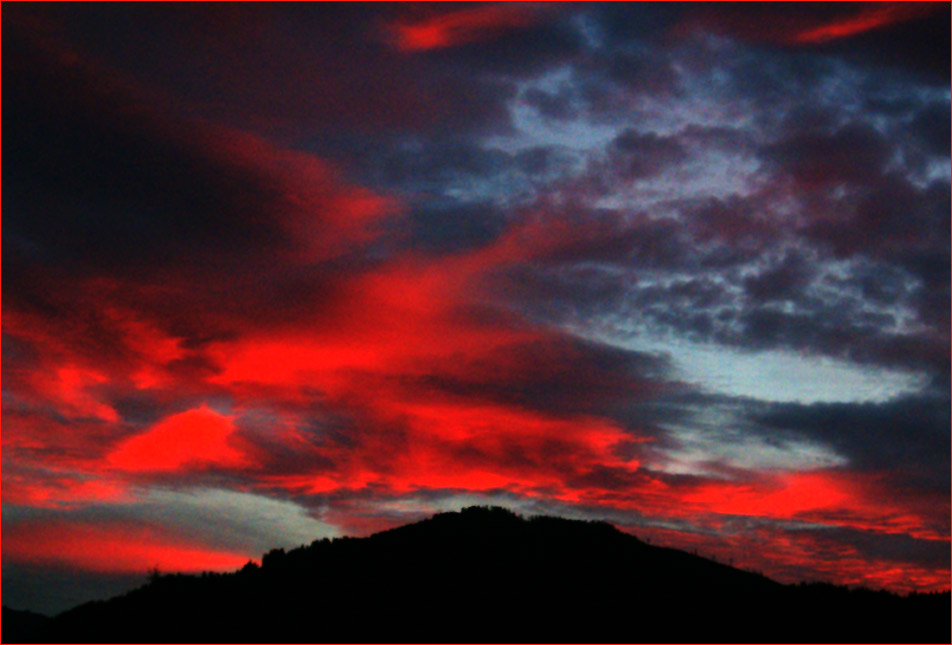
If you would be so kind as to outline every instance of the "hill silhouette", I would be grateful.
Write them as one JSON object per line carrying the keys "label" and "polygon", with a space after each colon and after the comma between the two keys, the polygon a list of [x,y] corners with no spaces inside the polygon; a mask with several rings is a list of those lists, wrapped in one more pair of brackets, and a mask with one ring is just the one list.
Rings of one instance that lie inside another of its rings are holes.
{"label": "hill silhouette", "polygon": [[524,519],[502,508],[473,507],[361,538],[322,539],[292,550],[274,549],[235,573],[190,575],[155,573],[143,587],[109,600],[88,603],[11,634],[38,642],[183,642],[470,641],[791,642],[949,642],[950,597],[948,593],[907,596],[820,584],[790,586],[679,550],[650,545],[605,523],[542,517]]}

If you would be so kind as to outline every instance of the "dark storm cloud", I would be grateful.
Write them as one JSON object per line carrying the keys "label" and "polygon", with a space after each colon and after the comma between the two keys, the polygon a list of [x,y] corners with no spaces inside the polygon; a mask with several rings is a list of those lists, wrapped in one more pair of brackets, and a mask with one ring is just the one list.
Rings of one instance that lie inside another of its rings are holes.
{"label": "dark storm cloud", "polygon": [[[820,246],[828,245],[837,256],[865,254],[895,262],[903,247],[921,254],[923,247],[941,247],[943,242],[934,238],[933,233],[947,215],[947,184],[937,181],[925,187],[913,183],[904,173],[888,169],[900,150],[887,136],[870,126],[855,123],[834,129],[811,127],[805,131],[802,124],[795,121],[786,125],[793,134],[763,149],[763,156],[778,174],[793,179],[801,191],[811,218],[801,232],[813,243]],[[835,188],[844,191],[839,197],[830,196]]]}
{"label": "dark storm cloud", "polygon": [[[728,432],[715,442],[721,443],[735,430],[738,443],[732,449],[739,462],[706,462],[703,467],[715,469],[728,479],[749,479],[757,470],[736,467],[740,462],[755,463],[758,458],[769,458],[775,451],[789,451],[788,460],[806,457],[814,461],[821,451],[844,461],[841,467],[853,477],[872,477],[881,487],[878,493],[884,503],[903,505],[920,518],[920,528],[930,536],[948,534],[948,487],[949,417],[947,400],[942,394],[905,396],[881,403],[769,403],[749,399],[685,391],[646,402],[633,411],[635,418],[650,419],[658,426],[691,429],[701,436]],[[851,529],[843,529],[837,540],[855,546],[867,545],[860,550],[870,558],[887,557],[882,550],[894,550],[893,557],[901,561],[904,546],[910,549],[904,556],[925,566],[917,554],[935,554],[942,550],[937,542],[905,536],[893,538],[878,532],[852,536]],[[683,445],[663,433],[654,448],[668,452],[675,460],[683,458]],[[658,475],[671,486],[705,486],[709,480],[705,477]],[[699,415],[717,418],[717,424],[706,429]],[[840,532],[820,529],[818,536]],[[813,468],[824,468],[819,462]]]}
{"label": "dark storm cloud", "polygon": [[594,343],[559,337],[548,341],[507,348],[490,354],[454,372],[447,369],[422,379],[416,384],[473,400],[485,400],[514,405],[537,411],[569,416],[594,412],[607,413],[617,404],[651,396],[659,380],[663,380],[668,368],[664,361],[652,355],[626,351]]}
{"label": "dark storm cloud", "polygon": [[[916,273],[884,259],[872,243],[856,250],[863,253],[842,278],[821,274],[816,250],[764,253],[782,233],[758,211],[760,202],[736,199],[681,210],[691,218],[689,228],[671,221],[634,217],[622,222],[603,211],[584,218],[577,209],[573,213],[579,228],[553,235],[554,242],[536,256],[537,268],[509,271],[501,287],[513,300],[545,317],[558,320],[570,314],[607,312],[618,306],[660,326],[736,345],[762,348],[789,347],[912,367],[935,366],[937,341],[932,335],[904,336],[885,331],[894,321],[893,314],[857,308],[854,299],[876,290],[878,299],[915,305],[928,296],[936,315],[941,314],[943,263],[938,259],[931,290],[915,285]],[[639,271],[660,269],[687,272],[677,280],[640,282]],[[929,243],[924,229],[909,228],[902,233],[913,236],[908,257],[926,270],[925,256],[915,250],[916,239]],[[882,245],[904,245],[901,235],[878,232]],[[691,241],[692,234],[705,241],[717,231],[716,243],[700,250]],[[858,227],[843,225],[843,235],[854,235]],[[775,303],[793,303],[793,310],[777,310]],[[737,299],[735,287],[747,294],[746,303]],[[713,279],[710,270],[721,271],[719,279]],[[869,240],[878,233],[870,224]],[[738,266],[750,267],[740,274]]]}
{"label": "dark storm cloud", "polygon": [[[144,345],[153,345],[162,330],[187,340],[182,347],[192,356],[170,356],[175,372],[199,375],[211,368],[197,340],[222,338],[234,332],[234,320],[248,321],[263,315],[293,320],[320,302],[326,306],[336,299],[341,276],[362,266],[351,250],[370,237],[367,226],[388,208],[385,201],[366,190],[346,186],[332,169],[301,153],[280,149],[245,134],[178,116],[172,106],[157,103],[149,92],[126,83],[64,47],[14,33],[6,39],[6,152],[19,160],[3,169],[8,187],[4,250],[9,268],[3,283],[19,315],[40,317],[66,327],[65,336],[81,338],[72,350],[105,356],[136,352],[122,343],[131,324]],[[336,256],[350,257],[346,264],[328,262]]]}
{"label": "dark storm cloud", "polygon": [[[653,219],[642,213],[637,213],[627,219],[619,216],[623,214],[609,209],[579,209],[571,205],[561,213],[566,219],[562,221],[552,218],[552,243],[538,255],[538,261],[550,266],[588,262],[598,262],[643,268],[673,268],[693,261],[683,227],[674,221]],[[565,221],[570,225],[560,230]]]}
{"label": "dark storm cloud", "polygon": [[843,528],[838,528],[816,533],[818,537],[852,546],[865,556],[897,563],[913,563],[924,566],[949,569],[950,565],[950,550],[948,541],[919,539],[904,535],[889,535]]}
{"label": "dark storm cloud", "polygon": [[123,389],[114,392],[106,393],[104,397],[117,412],[123,420],[135,426],[144,427],[155,423],[169,414],[180,412],[200,405],[201,401],[198,397],[182,397],[181,393],[163,392],[152,389],[145,391],[136,391]]}
{"label": "dark storm cloud", "polygon": [[611,142],[606,167],[615,173],[621,181],[642,179],[662,173],[667,167],[683,161],[689,156],[683,145],[675,137],[662,137],[652,133],[643,134],[630,129],[621,133]]}
{"label": "dark storm cloud", "polygon": [[538,88],[531,88],[524,93],[523,98],[525,104],[535,109],[539,114],[548,119],[565,120],[579,116],[579,110],[574,101],[574,92],[567,89],[563,89],[554,93],[547,92]]}
{"label": "dark storm cloud", "polygon": [[[836,56],[841,55],[857,65],[873,65],[910,74],[915,78],[940,86],[948,83],[950,69],[947,55],[950,45],[948,25],[950,21],[949,5],[943,2],[921,2],[917,3],[891,3],[900,7],[904,4],[917,6],[908,8],[908,14],[892,23],[885,23],[882,28],[870,30],[840,41],[832,40],[819,46],[818,51]],[[864,3],[875,12],[876,3]]]}
{"label": "dark storm cloud", "polygon": [[[153,105],[148,93],[136,91],[81,60],[63,63],[67,55],[15,36],[4,43],[7,59],[7,149],[19,162],[3,170],[10,185],[10,239],[18,257],[82,270],[124,272],[161,267],[170,272],[180,269],[213,268],[239,254],[248,263],[260,262],[263,255],[295,253],[294,231],[282,227],[281,218],[293,218],[302,207],[334,210],[333,176],[294,153],[278,151],[246,135],[171,116]],[[324,194],[300,194],[302,181],[327,182]],[[325,225],[332,226],[333,215],[325,217]]]}
{"label": "dark storm cloud", "polygon": [[630,110],[633,98],[655,96],[680,96],[682,91],[673,62],[665,51],[648,48],[640,48],[635,52],[608,50],[598,50],[576,63],[572,69],[573,74],[571,86],[562,91],[560,98],[569,101],[574,111],[595,122],[610,121],[626,110]]}
{"label": "dark storm cloud", "polygon": [[681,3],[595,3],[585,8],[581,14],[596,22],[599,28],[598,35],[602,38],[605,45],[618,45],[662,36],[685,16],[688,7]]}
{"label": "dark storm cloud", "polygon": [[950,153],[950,121],[948,117],[950,111],[948,103],[937,103],[926,106],[917,112],[911,125],[911,130],[918,139],[920,143],[929,153],[941,157],[949,157]]}
{"label": "dark storm cloud", "polygon": [[935,379],[948,370],[948,339],[926,330],[915,335],[892,332],[885,329],[895,321],[892,316],[852,310],[847,301],[836,305],[818,306],[812,312],[788,313],[767,308],[751,309],[739,313],[736,322],[740,330],[722,339],[744,346],[760,349],[779,347],[840,357],[863,364],[925,372]]}
{"label": "dark storm cloud", "polygon": [[747,297],[759,302],[766,302],[797,299],[801,289],[809,283],[815,271],[808,263],[806,259],[795,253],[789,253],[779,262],[775,265],[758,274],[749,276],[743,280]]}
{"label": "dark storm cloud", "polygon": [[281,243],[274,230],[261,221],[254,204],[269,203],[281,199],[262,179],[235,164],[226,175],[208,170],[211,155],[188,142],[200,133],[164,119],[117,85],[103,93],[96,78],[81,66],[64,65],[54,54],[14,36],[5,41],[8,100],[6,104],[6,150],[19,161],[4,168],[4,178],[12,188],[8,191],[10,238],[21,255],[82,268],[128,270],[146,263],[167,264],[195,249],[214,254],[216,249],[230,248],[236,252],[252,252],[255,248],[251,241]]}
{"label": "dark storm cloud", "polygon": [[446,138],[435,142],[414,142],[398,143],[396,149],[384,150],[379,161],[372,162],[379,168],[381,183],[426,188],[469,177],[486,180],[505,171],[512,162],[511,156],[500,150],[489,150],[468,139],[454,140]]}
{"label": "dark storm cloud", "polygon": [[379,138],[371,150],[360,146],[360,154],[331,152],[346,164],[354,177],[368,184],[378,186],[406,201],[405,218],[390,227],[388,244],[398,247],[420,248],[435,253],[454,253],[493,242],[504,230],[511,218],[511,209],[530,203],[566,175],[571,175],[581,164],[580,155],[558,146],[537,146],[511,151],[489,146],[476,138],[468,136],[430,138],[409,135]]}
{"label": "dark storm cloud", "polygon": [[757,257],[762,251],[779,237],[778,225],[764,215],[765,207],[761,198],[732,195],[723,198],[709,198],[685,203],[680,210],[690,220],[689,232],[700,242],[716,242],[711,250],[706,263],[710,266],[736,265]]}
{"label": "dark storm cloud", "polygon": [[888,151],[882,136],[869,126],[851,125],[831,133],[805,133],[793,136],[766,149],[766,158],[777,163],[796,180],[807,187],[813,187],[841,183],[865,185],[875,182],[881,175]]}
{"label": "dark storm cloud", "polygon": [[377,131],[391,127],[442,131],[481,127],[498,127],[506,122],[498,86],[489,79],[483,82],[448,65],[418,60],[414,56],[393,50],[387,41],[386,22],[395,9],[380,5],[260,5],[240,6],[99,6],[85,11],[61,6],[42,11],[30,8],[20,9],[24,14],[43,13],[43,20],[94,54],[110,60],[126,73],[150,85],[169,88],[187,100],[192,109],[204,116],[264,132],[316,133],[343,126],[357,130]]}
{"label": "dark storm cloud", "polygon": [[592,313],[602,311],[603,306],[610,306],[625,294],[628,280],[622,275],[614,275],[593,269],[572,271],[572,276],[528,267],[511,270],[496,278],[498,292],[513,303],[518,303],[520,310],[530,312],[544,320],[559,321],[572,312]]}
{"label": "dark storm cloud", "polygon": [[[901,116],[845,114],[826,98],[811,105],[809,86],[797,67],[772,54],[780,78],[797,78],[805,84],[772,95],[774,119],[761,122],[766,130],[758,136],[720,134],[717,129],[689,129],[667,136],[624,131],[574,184],[582,199],[594,201],[618,187],[606,177],[625,167],[630,155],[638,174],[682,172],[685,146],[711,145],[713,137],[727,154],[751,154],[765,162],[758,176],[778,183],[794,181],[801,216],[795,220],[773,213],[778,192],[768,185],[761,193],[683,200],[678,206],[682,221],[648,220],[618,208],[614,226],[606,226],[597,215],[537,257],[552,270],[531,276],[549,298],[544,311],[558,319],[558,281],[567,296],[562,312],[577,311],[587,289],[596,290],[601,311],[627,300],[625,310],[675,329],[694,328],[706,337],[741,346],[794,348],[942,373],[945,363],[943,320],[947,318],[947,241],[938,233],[946,224],[949,204],[947,183],[937,179],[925,185],[906,173],[922,171],[925,123],[938,130],[939,120],[919,119],[946,103],[911,94]],[[585,261],[618,268],[721,272],[719,286],[740,285],[750,298],[746,307],[722,300],[716,319],[702,302],[682,303],[674,290],[658,286],[641,288],[631,272],[626,279],[607,271],[581,270]],[[860,296],[911,309],[932,329],[912,334],[887,331],[896,321],[895,313],[855,307]],[[762,88],[743,82],[759,61],[752,59],[740,67],[726,69],[726,83],[746,97],[763,102]],[[823,270],[832,258],[851,262],[842,280]],[[828,78],[832,69],[814,61],[808,65],[817,81]],[[575,204],[558,212],[572,211],[571,218],[585,210]],[[780,312],[774,305],[785,301],[794,307]],[[875,118],[887,118],[887,127],[873,126]]]}
{"label": "dark storm cloud", "polygon": [[725,3],[716,10],[703,4],[692,6],[683,22],[705,28],[762,46],[776,48],[785,53],[804,51],[819,55],[846,60],[855,65],[881,70],[893,70],[912,75],[916,80],[939,84],[948,83],[949,64],[944,53],[949,49],[949,9],[946,3],[937,2],[883,3],[858,2],[810,3],[765,3]]}
{"label": "dark storm cloud", "polygon": [[754,418],[767,427],[794,431],[821,441],[847,456],[855,466],[872,471],[890,473],[905,485],[947,491],[949,486],[948,454],[950,450],[948,401],[940,396],[912,396],[878,404],[777,404],[755,414]]}
{"label": "dark storm cloud", "polygon": [[504,204],[529,200],[580,165],[580,155],[558,146],[536,146],[521,150],[511,151],[485,145],[482,141],[469,136],[430,138],[409,136],[377,139],[372,150],[363,150],[359,158],[352,158],[345,162],[354,167],[354,174],[362,180],[400,193],[410,199],[422,195],[424,200],[463,205],[469,202],[487,201]]}
{"label": "dark storm cloud", "polygon": [[505,225],[498,212],[492,205],[486,203],[470,205],[427,203],[412,211],[410,217],[412,229],[408,243],[419,248],[440,252],[456,252],[474,246],[482,246],[496,238]]}
{"label": "dark storm cloud", "polygon": [[944,207],[948,202],[948,187],[937,182],[924,191],[899,177],[887,176],[867,195],[860,199],[855,208],[852,224],[861,237],[851,244],[845,232],[829,230],[829,238],[838,253],[861,252],[872,254],[881,253],[889,259],[895,253],[921,252],[929,248],[941,248],[941,243],[931,238],[948,217]]}

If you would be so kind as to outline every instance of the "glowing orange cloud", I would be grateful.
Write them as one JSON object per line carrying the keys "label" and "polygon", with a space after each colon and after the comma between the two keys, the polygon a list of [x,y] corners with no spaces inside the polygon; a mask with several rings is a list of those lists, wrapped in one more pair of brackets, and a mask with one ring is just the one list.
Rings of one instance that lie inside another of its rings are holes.
{"label": "glowing orange cloud", "polygon": [[144,433],[130,438],[121,443],[118,448],[107,457],[108,462],[116,468],[133,471],[173,471],[188,465],[207,465],[238,466],[245,463],[245,457],[229,444],[229,438],[234,430],[232,419],[203,406],[201,408],[174,415],[160,422]]}
{"label": "glowing orange cloud", "polygon": [[522,6],[490,5],[455,11],[427,18],[417,22],[404,22],[391,25],[390,29],[394,37],[395,45],[401,51],[421,51],[451,47],[491,38],[507,30],[528,26],[534,22],[534,14],[528,9]]}

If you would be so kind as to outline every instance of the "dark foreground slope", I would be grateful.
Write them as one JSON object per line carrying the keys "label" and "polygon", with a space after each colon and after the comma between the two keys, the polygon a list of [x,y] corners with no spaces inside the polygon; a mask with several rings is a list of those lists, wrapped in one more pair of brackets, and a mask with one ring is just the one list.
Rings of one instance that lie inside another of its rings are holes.
{"label": "dark foreground slope", "polygon": [[791,587],[680,551],[651,546],[606,524],[547,518],[524,520],[503,509],[470,508],[360,539],[321,540],[288,552],[276,550],[264,555],[261,567],[249,565],[235,574],[161,575],[144,587],[105,602],[88,603],[57,616],[36,634],[36,640],[80,642],[183,642],[470,641],[656,641],[737,642],[742,641],[949,642],[949,594],[902,598],[891,594],[855,591],[829,586]]}
{"label": "dark foreground slope", "polygon": [[33,612],[17,610],[2,606],[2,624],[0,624],[0,637],[4,643],[38,642],[37,635],[43,633],[51,619],[47,616]]}

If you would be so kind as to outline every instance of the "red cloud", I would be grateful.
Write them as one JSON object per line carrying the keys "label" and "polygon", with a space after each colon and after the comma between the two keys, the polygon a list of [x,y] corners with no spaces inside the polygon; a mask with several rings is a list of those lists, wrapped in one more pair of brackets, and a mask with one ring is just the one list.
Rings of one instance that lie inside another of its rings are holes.
{"label": "red cloud", "polygon": [[[211,380],[242,399],[268,394],[271,399],[306,405],[318,392],[323,405],[355,419],[344,446],[324,441],[314,451],[335,466],[330,472],[323,464],[313,472],[271,473],[266,484],[312,493],[373,487],[400,493],[435,487],[479,491],[503,488],[525,492],[564,489],[566,482],[600,466],[636,471],[638,460],[620,455],[621,447],[639,440],[629,431],[595,413],[560,415],[511,402],[451,392],[454,384],[478,389],[481,384],[519,387],[518,380],[528,369],[555,374],[572,369],[572,356],[557,335],[504,317],[480,317],[474,308],[486,295],[486,276],[512,263],[527,248],[508,236],[495,246],[443,258],[405,257],[378,266],[347,281],[349,299],[317,314],[309,324],[210,344],[208,351],[220,370]],[[540,365],[521,363],[524,347],[532,347],[528,359]],[[446,378],[449,391],[437,386]],[[633,385],[625,394],[637,396]],[[580,371],[578,379],[593,378]]]}
{"label": "red cloud", "polygon": [[146,432],[124,440],[107,458],[109,464],[122,470],[139,471],[172,471],[192,466],[214,465],[219,466],[240,466],[246,464],[246,460],[242,453],[234,448],[229,441],[234,429],[232,418],[203,406],[197,409],[173,415],[158,423]]}
{"label": "red cloud", "polygon": [[857,13],[829,22],[805,29],[792,36],[791,40],[796,43],[815,44],[852,36],[897,23],[925,16],[936,10],[936,6],[930,3],[910,2],[882,2],[859,8]]}
{"label": "red cloud", "polygon": [[700,484],[682,493],[681,502],[692,514],[696,512],[808,521],[887,534],[906,534],[922,539],[941,539],[947,536],[930,524],[928,510],[908,500],[899,499],[880,478],[839,470],[766,475],[754,482],[709,482]]}
{"label": "red cloud", "polygon": [[528,26],[536,22],[535,12],[524,6],[518,5],[484,5],[428,17],[414,22],[409,21],[393,23],[389,28],[394,38],[394,46],[403,51],[421,51],[451,47],[493,38],[503,32]]}
{"label": "red cloud", "polygon": [[846,539],[840,540],[824,536],[823,531],[791,531],[766,525],[744,532],[708,530],[698,533],[646,526],[630,527],[630,532],[653,543],[685,550],[748,570],[761,572],[778,581],[792,584],[811,579],[846,585],[860,585],[875,589],[884,588],[902,592],[948,590],[948,570],[926,564],[872,557],[862,553]]}
{"label": "red cloud", "polygon": [[942,2],[855,2],[830,5],[822,3],[768,3],[752,8],[740,7],[735,11],[725,11],[717,7],[702,7],[697,10],[696,23],[728,32],[733,35],[748,40],[797,46],[817,45],[851,37],[930,15],[942,7]]}
{"label": "red cloud", "polygon": [[749,484],[713,483],[703,485],[684,497],[684,502],[718,513],[780,518],[790,518],[800,514],[821,509],[839,508],[851,501],[852,496],[850,486],[840,478],[821,473],[797,473],[779,477],[774,480]]}
{"label": "red cloud", "polygon": [[40,384],[47,386],[50,398],[58,402],[60,411],[74,417],[90,417],[113,422],[118,421],[118,415],[114,409],[96,400],[94,396],[88,391],[91,387],[108,381],[107,377],[101,373],[93,370],[86,370],[72,366],[64,366],[56,369],[51,380]]}
{"label": "red cloud", "polygon": [[73,506],[78,504],[115,503],[129,500],[127,488],[123,483],[93,477],[87,474],[77,475],[51,473],[44,477],[37,477],[34,472],[27,475],[5,466],[2,497],[4,503],[36,507],[53,508]]}
{"label": "red cloud", "polygon": [[[577,357],[559,347],[559,335],[506,317],[481,317],[476,306],[491,295],[488,278],[518,262],[559,253],[582,234],[573,223],[537,216],[513,227],[493,245],[440,258],[406,255],[340,276],[335,288],[348,295],[314,307],[302,302],[300,319],[279,319],[259,310],[227,318],[232,335],[200,345],[212,369],[202,378],[177,383],[182,394],[213,392],[231,396],[237,408],[230,417],[204,407],[168,417],[142,434],[121,440],[105,461],[113,469],[141,474],[248,466],[252,453],[238,448],[235,421],[244,410],[265,404],[277,417],[262,431],[270,444],[255,443],[255,463],[263,466],[260,478],[249,473],[248,485],[313,494],[353,490],[378,490],[399,494],[424,489],[450,489],[475,492],[505,489],[525,495],[638,510],[677,517],[708,514],[807,519],[885,531],[922,532],[923,516],[897,506],[890,509],[890,521],[876,521],[883,508],[861,482],[835,474],[814,473],[744,482],[710,482],[692,486],[671,486],[640,468],[635,430],[598,415],[597,410],[559,414],[512,400],[497,400],[477,394],[489,384],[516,391],[525,384],[518,379],[530,370],[554,374],[580,364]],[[328,413],[344,415],[351,423],[334,438],[312,438],[295,428],[316,400]],[[187,342],[165,343],[151,365],[178,355]],[[298,455],[311,455],[314,466],[288,464],[282,445]],[[162,325],[119,326],[120,336]],[[576,371],[576,379],[597,379],[599,375]],[[636,389],[615,389],[627,397],[639,395]],[[101,373],[121,374],[120,363]],[[521,358],[524,347],[533,347],[525,364]],[[460,384],[472,391],[454,392]]]}
{"label": "red cloud", "polygon": [[213,549],[203,545],[183,543],[181,538],[162,535],[152,527],[136,524],[99,523],[95,525],[75,522],[55,521],[51,522],[22,522],[4,528],[3,558],[25,563],[48,565],[63,565],[104,573],[145,573],[155,567],[163,571],[197,572],[207,570],[234,570],[249,560],[248,554]]}

